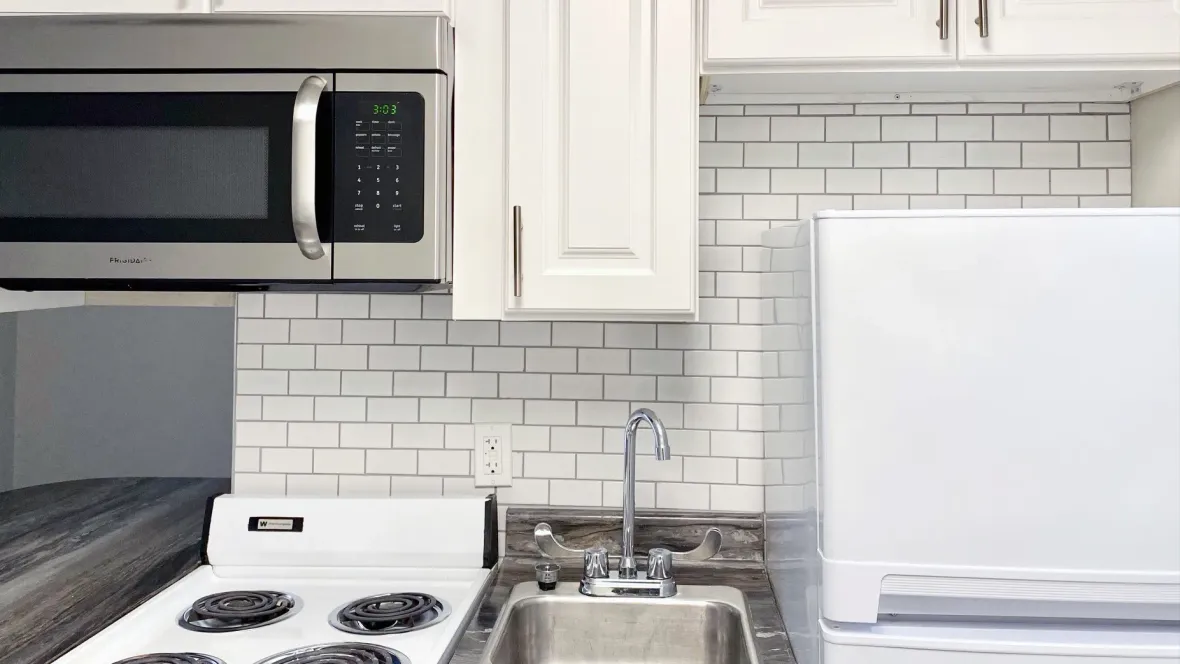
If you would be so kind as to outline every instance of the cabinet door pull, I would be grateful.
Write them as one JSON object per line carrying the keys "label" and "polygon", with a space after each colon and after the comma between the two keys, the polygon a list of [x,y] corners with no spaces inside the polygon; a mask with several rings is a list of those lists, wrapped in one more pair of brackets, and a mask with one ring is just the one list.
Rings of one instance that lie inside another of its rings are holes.
{"label": "cabinet door pull", "polygon": [[980,38],[987,38],[989,35],[989,20],[987,0],[978,0],[978,15],[974,22],[979,26],[979,34]]}
{"label": "cabinet door pull", "polygon": [[513,258],[514,296],[519,299],[522,295],[522,284],[523,280],[522,267],[522,209],[519,205],[513,207]]}
{"label": "cabinet door pull", "polygon": [[936,24],[940,30],[940,40],[949,40],[949,6],[950,0],[940,0],[939,19]]}

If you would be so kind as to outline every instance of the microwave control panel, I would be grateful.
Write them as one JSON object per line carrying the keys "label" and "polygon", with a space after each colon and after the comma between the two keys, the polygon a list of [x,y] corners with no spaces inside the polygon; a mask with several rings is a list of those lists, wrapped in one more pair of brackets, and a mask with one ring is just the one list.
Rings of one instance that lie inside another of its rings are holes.
{"label": "microwave control panel", "polygon": [[394,243],[414,243],[421,240],[424,232],[425,102],[417,92],[361,93],[344,93],[334,94],[335,153],[334,242]]}

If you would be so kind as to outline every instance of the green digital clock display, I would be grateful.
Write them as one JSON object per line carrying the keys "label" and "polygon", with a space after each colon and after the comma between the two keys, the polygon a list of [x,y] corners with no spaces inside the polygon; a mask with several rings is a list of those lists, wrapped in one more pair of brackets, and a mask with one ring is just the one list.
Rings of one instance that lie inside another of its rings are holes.
{"label": "green digital clock display", "polygon": [[398,108],[397,104],[372,104],[372,115],[392,116],[397,114]]}

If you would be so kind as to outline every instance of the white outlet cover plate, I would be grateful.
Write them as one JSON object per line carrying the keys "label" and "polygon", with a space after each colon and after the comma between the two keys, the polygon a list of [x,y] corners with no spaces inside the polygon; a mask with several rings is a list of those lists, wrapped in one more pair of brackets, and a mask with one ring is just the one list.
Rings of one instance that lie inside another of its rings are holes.
{"label": "white outlet cover plate", "polygon": [[[474,478],[476,487],[487,487],[512,486],[512,461],[511,424],[475,424]],[[500,438],[499,453],[501,472],[496,474],[491,474],[485,466],[485,439],[492,436]]]}

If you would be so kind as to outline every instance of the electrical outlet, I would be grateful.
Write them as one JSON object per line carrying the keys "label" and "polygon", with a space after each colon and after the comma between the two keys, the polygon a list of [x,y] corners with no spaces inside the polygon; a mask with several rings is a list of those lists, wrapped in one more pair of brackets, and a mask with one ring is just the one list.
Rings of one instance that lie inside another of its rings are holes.
{"label": "electrical outlet", "polygon": [[512,468],[511,424],[476,424],[475,429],[475,486],[480,487],[511,486]]}

